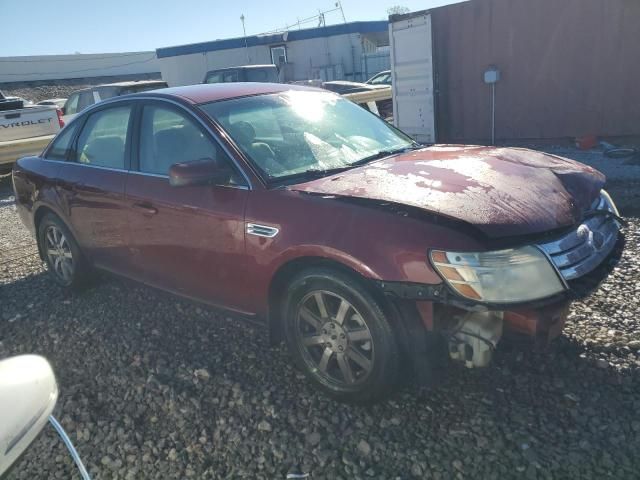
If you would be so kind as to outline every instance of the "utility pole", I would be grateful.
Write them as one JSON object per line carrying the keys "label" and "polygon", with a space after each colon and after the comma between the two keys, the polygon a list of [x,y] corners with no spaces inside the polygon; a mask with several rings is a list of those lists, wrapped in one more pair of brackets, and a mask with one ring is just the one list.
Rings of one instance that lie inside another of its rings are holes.
{"label": "utility pole", "polygon": [[250,62],[248,48],[247,41],[245,25],[245,18],[244,14],[241,14],[240,19],[242,23],[244,39],[245,49],[248,65]]}
{"label": "utility pole", "polygon": [[345,23],[347,23],[346,19],[341,2],[341,0],[338,0],[335,4],[337,8],[339,8],[341,12],[344,24]]}

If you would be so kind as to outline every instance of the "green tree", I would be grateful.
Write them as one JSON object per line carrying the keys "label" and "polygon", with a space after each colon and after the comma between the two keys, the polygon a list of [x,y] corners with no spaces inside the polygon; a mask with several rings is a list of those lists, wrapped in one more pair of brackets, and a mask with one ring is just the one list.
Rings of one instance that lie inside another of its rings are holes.
{"label": "green tree", "polygon": [[410,10],[408,7],[399,5],[396,5],[392,6],[387,9],[387,13],[389,16],[393,15],[402,14],[406,14],[410,12]]}

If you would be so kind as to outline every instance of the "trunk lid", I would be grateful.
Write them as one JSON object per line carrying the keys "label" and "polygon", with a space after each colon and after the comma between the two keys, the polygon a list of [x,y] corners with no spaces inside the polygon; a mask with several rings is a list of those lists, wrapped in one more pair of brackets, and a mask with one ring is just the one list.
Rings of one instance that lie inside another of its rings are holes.
{"label": "trunk lid", "polygon": [[572,225],[581,220],[584,211],[588,209],[604,184],[605,177],[595,169],[571,160],[527,149],[445,145],[439,145],[388,157],[335,175],[291,186],[291,190],[317,194],[350,197],[408,205],[474,225],[490,238],[495,238],[543,233]]}
{"label": "trunk lid", "polygon": [[57,133],[60,129],[58,118],[55,106],[31,106],[20,109],[4,111],[0,112],[0,142],[50,135]]}

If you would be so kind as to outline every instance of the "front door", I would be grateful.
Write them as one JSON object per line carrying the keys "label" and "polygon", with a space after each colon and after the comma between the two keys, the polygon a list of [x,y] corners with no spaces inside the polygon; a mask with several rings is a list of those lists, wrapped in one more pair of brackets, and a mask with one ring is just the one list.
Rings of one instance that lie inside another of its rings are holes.
{"label": "front door", "polygon": [[90,114],[85,121],[65,162],[61,162],[56,188],[63,201],[72,228],[83,251],[95,265],[120,273],[128,274],[128,228],[124,195],[129,159],[128,148],[133,117],[133,105],[129,103],[102,109]]}
{"label": "front door", "polygon": [[134,166],[127,181],[126,196],[131,237],[131,252],[135,277],[146,283],[211,303],[232,308],[242,304],[240,291],[237,287],[245,274],[244,214],[248,191],[247,184],[239,173],[232,174],[226,184],[179,187],[169,186],[168,174],[170,165],[207,158],[218,159],[224,158],[232,164],[224,151],[191,113],[167,102],[150,101],[141,108],[139,124],[139,140],[134,156]]}

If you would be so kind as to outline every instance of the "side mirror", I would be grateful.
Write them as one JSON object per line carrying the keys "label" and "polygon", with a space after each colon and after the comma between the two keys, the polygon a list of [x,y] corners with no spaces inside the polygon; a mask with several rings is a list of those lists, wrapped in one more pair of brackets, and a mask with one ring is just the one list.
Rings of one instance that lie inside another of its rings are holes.
{"label": "side mirror", "polygon": [[230,180],[231,172],[227,164],[223,165],[211,158],[204,158],[193,161],[173,164],[169,169],[169,181],[171,186],[179,187],[218,184],[226,183]]}
{"label": "side mirror", "polygon": [[0,478],[33,441],[46,424],[49,416],[53,410],[58,396],[58,389],[53,371],[47,360],[42,357],[34,355],[22,355],[0,361]]}

